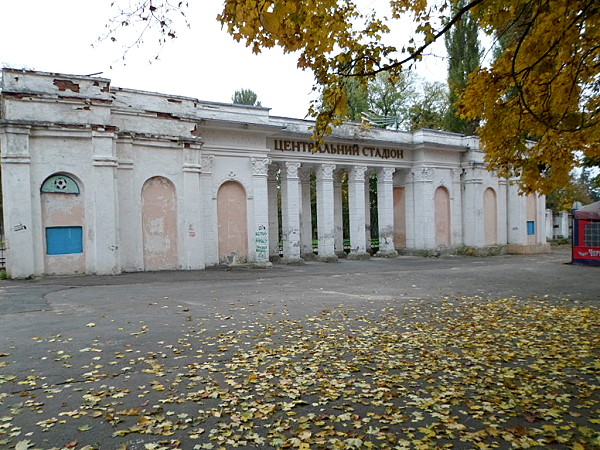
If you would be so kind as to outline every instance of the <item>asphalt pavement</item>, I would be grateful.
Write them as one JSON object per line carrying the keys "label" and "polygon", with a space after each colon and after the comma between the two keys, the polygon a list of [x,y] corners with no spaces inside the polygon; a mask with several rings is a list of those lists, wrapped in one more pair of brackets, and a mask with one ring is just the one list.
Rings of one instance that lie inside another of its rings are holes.
{"label": "asphalt pavement", "polygon": [[[144,439],[137,443],[128,436],[107,445],[100,445],[107,439],[106,430],[94,425],[81,425],[62,434],[53,434],[53,418],[60,422],[74,401],[75,389],[55,404],[50,401],[54,389],[60,397],[61,387],[79,383],[96,383],[96,392],[109,391],[111,382],[123,389],[129,384],[143,384],[141,379],[130,380],[126,367],[119,367],[119,381],[101,380],[108,366],[94,368],[90,351],[97,352],[97,361],[109,351],[113,357],[154,354],[166,341],[171,349],[184,340],[181,330],[191,326],[209,336],[222,337],[242,327],[247,331],[256,323],[268,328],[269,320],[301,322],[307,318],[340,308],[359,312],[363,310],[384,312],[391,307],[396,312],[418,303],[421,307],[459,298],[504,299],[542,299],[549,304],[571,302],[597,310],[600,298],[600,267],[571,265],[569,247],[561,247],[550,254],[483,257],[464,256],[373,258],[369,261],[341,260],[335,263],[309,262],[303,265],[274,265],[268,268],[236,267],[189,271],[129,273],[113,276],[50,277],[31,280],[0,280],[0,443],[9,448],[30,440],[32,448],[57,448],[75,442],[70,448],[81,448],[82,443],[96,442],[88,448],[143,448]],[[36,412],[48,420],[27,433],[27,418],[13,414],[24,408]],[[45,405],[34,406],[42,391],[46,397]],[[2,428],[2,420],[11,425]]]}

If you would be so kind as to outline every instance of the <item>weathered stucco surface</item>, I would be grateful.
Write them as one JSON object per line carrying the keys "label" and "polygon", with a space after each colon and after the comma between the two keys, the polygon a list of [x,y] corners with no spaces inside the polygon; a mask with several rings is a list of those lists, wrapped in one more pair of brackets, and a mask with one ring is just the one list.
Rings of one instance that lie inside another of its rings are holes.
{"label": "weathered stucco surface", "polygon": [[[479,248],[492,242],[490,199],[484,200],[486,188],[496,193],[496,243],[518,250],[528,246],[537,251],[545,249],[544,197],[519,197],[516,185],[487,171],[477,138],[430,130],[407,132],[378,129],[366,130],[351,122],[335,129],[320,148],[311,147],[312,121],[270,116],[269,109],[202,101],[197,99],[114,87],[106,78],[3,69],[0,108],[0,143],[5,235],[9,275],[16,277],[71,272],[110,274],[125,271],[171,269],[199,269],[226,261],[265,264],[271,259],[301,263],[301,236],[304,232],[302,253],[310,254],[309,227],[300,222],[312,215],[306,210],[310,202],[302,201],[301,177],[316,177],[318,251],[324,261],[335,260],[343,251],[342,184],[340,175],[347,176],[350,201],[343,206],[349,210],[351,256],[369,259],[371,250],[368,176],[377,175],[378,230],[385,256],[394,256],[395,249],[430,250],[465,246]],[[45,229],[50,223],[81,224],[83,231],[83,254],[46,255]],[[80,180],[85,189],[73,205],[43,199],[39,189],[45,178],[67,172]],[[527,220],[536,221],[536,235],[527,236]],[[281,215],[282,256],[279,248]]]}
{"label": "weathered stucco surface", "polygon": [[[41,194],[42,212],[42,220],[44,227],[64,227],[81,226],[85,235],[86,227],[84,203],[81,195],[50,193]],[[56,275],[79,273],[85,273],[85,245],[83,253],[59,255],[52,255],[44,254],[44,273]],[[47,247],[46,238],[44,234],[44,246]]]}
{"label": "weathered stucco surface", "polygon": [[219,261],[225,263],[243,263],[247,261],[248,247],[248,236],[246,198],[246,193],[243,187],[239,183],[230,181],[223,183],[219,189],[217,201],[218,219],[218,223]]}
{"label": "weathered stucco surface", "polygon": [[176,269],[178,262],[177,218],[176,195],[173,184],[167,179],[160,177],[153,177],[145,183],[142,192],[142,217],[144,264],[145,270],[163,270]]}

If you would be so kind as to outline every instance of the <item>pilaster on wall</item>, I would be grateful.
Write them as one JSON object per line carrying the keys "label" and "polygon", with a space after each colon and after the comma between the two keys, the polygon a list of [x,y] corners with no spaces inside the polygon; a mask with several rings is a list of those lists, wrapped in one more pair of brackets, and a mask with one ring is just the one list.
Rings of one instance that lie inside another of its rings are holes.
{"label": "pilaster on wall", "polygon": [[253,178],[254,200],[254,221],[255,225],[254,236],[250,236],[250,241],[254,243],[254,252],[250,251],[250,255],[254,254],[254,262],[258,264],[265,265],[270,264],[269,259],[269,220],[268,171],[269,165],[271,162],[271,158],[251,158]]}
{"label": "pilaster on wall", "polygon": [[377,194],[379,237],[379,248],[378,255],[383,256],[398,256],[394,246],[394,210],[393,187],[393,174],[396,168],[386,167],[379,170],[377,174]]}
{"label": "pilaster on wall", "polygon": [[218,252],[218,229],[217,216],[216,199],[213,199],[211,194],[212,188],[214,162],[215,158],[214,155],[203,155],[201,159],[200,192],[200,196],[202,200],[202,223],[205,254],[205,265],[216,265],[219,263]]}
{"label": "pilaster on wall", "polygon": [[499,219],[497,224],[498,228],[498,245],[506,245],[508,242],[508,220],[503,220],[500,218],[507,218],[509,214],[507,210],[507,202],[508,180],[505,178],[500,178],[498,181],[498,187],[497,204],[498,212],[497,216]]}
{"label": "pilaster on wall", "polygon": [[450,196],[451,207],[452,233],[452,241],[453,245],[459,245],[464,244],[463,237],[463,209],[461,177],[462,173],[462,169],[451,169],[450,171],[452,180]]}
{"label": "pilaster on wall", "polygon": [[[26,126],[21,127],[8,126],[0,128],[0,138],[2,181],[2,192],[12,192],[11,196],[5,194],[3,207],[4,215],[4,225],[6,245],[6,268],[9,276],[15,278],[23,278],[41,274],[41,266],[36,272],[35,261],[36,251],[39,253],[42,244],[41,217],[32,217],[31,158],[29,144],[30,127]],[[36,249],[35,241],[39,244]]]}
{"label": "pilaster on wall", "polygon": [[318,169],[316,174],[317,194],[317,212],[318,234],[318,256],[320,260],[327,261],[337,260],[334,243],[335,235],[335,219],[333,173],[335,169],[335,165],[331,164],[321,164]]}
{"label": "pilaster on wall", "polygon": [[93,212],[91,223],[93,223],[93,229],[88,230],[93,235],[87,239],[86,273],[113,274],[120,272],[119,241],[118,231],[119,227],[118,210],[117,162],[116,153],[116,137],[113,132],[99,131],[92,131],[93,167],[93,182],[89,187],[91,195],[86,196],[87,202],[93,202],[87,210]]}
{"label": "pilaster on wall", "polygon": [[[541,245],[546,244],[547,240],[545,231],[546,227],[546,217],[545,213],[546,209],[546,197],[543,195],[536,195],[537,199],[537,227],[536,242]],[[549,220],[552,222],[552,219]]]}
{"label": "pilaster on wall", "polygon": [[141,207],[134,185],[135,180],[133,174],[134,165],[133,156],[133,138],[129,136],[120,136],[116,143],[117,165],[117,177],[119,201],[118,211],[119,221],[119,228],[120,260],[119,264],[122,271],[138,271],[143,270],[143,235],[128,224],[138,223],[142,223],[141,212]]}
{"label": "pilaster on wall", "polygon": [[271,164],[268,169],[268,176],[267,180],[268,190],[269,232],[269,259],[279,259],[279,225],[278,202],[278,195],[277,178],[279,171],[279,166],[275,164]]}
{"label": "pilaster on wall", "polygon": [[478,164],[473,164],[464,169],[463,182],[463,241],[464,245],[472,247],[483,247],[485,244],[484,234],[483,201],[483,172],[484,168]]}
{"label": "pilaster on wall", "polygon": [[300,256],[300,214],[299,210],[300,204],[299,180],[298,173],[301,163],[297,162],[286,162],[281,173],[281,187],[282,221],[283,263],[297,263],[303,261]]}
{"label": "pilaster on wall", "polygon": [[[415,168],[412,173],[413,175],[411,184],[412,190],[412,221],[410,225],[413,240],[412,244],[412,248],[419,249],[431,249],[435,248],[435,228],[434,205],[434,192],[433,185],[434,169],[429,167],[421,166]],[[407,246],[410,245],[407,238]]]}
{"label": "pilaster on wall", "polygon": [[204,253],[204,242],[202,237],[204,230],[202,225],[203,217],[203,207],[200,194],[201,190],[201,178],[202,164],[200,152],[203,143],[199,142],[195,144],[189,143],[184,145],[183,185],[182,220],[180,234],[183,247],[180,252],[182,256],[182,268],[188,270],[196,270],[205,268]]}
{"label": "pilaster on wall", "polygon": [[552,210],[546,208],[545,213],[545,230],[546,240],[552,240],[554,231],[553,226],[553,214]]}
{"label": "pilaster on wall", "polygon": [[525,196],[518,195],[520,190],[516,179],[510,179],[507,188],[507,213],[508,233],[508,244],[523,245],[527,244],[526,213],[526,200]]}

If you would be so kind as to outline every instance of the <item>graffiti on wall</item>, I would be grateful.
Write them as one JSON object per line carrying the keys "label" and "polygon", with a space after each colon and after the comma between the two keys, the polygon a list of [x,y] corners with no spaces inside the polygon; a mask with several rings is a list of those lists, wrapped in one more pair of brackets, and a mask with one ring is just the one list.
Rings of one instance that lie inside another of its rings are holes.
{"label": "graffiti on wall", "polygon": [[261,224],[255,234],[257,259],[260,260],[266,260],[268,257],[268,234],[265,226]]}

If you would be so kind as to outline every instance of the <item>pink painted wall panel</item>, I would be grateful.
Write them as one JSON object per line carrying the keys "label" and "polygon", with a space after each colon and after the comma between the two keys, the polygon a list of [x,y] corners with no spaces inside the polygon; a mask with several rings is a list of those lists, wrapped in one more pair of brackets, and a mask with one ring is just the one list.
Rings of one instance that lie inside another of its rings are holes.
{"label": "pink painted wall panel", "polygon": [[497,203],[495,191],[491,188],[487,188],[484,193],[484,245],[497,245]]}
{"label": "pink painted wall panel", "polygon": [[405,187],[395,187],[393,191],[394,213],[394,244],[395,248],[406,248],[406,218],[405,195]]}
{"label": "pink painted wall panel", "polygon": [[219,189],[217,197],[218,230],[219,248],[219,261],[223,263],[247,262],[248,246],[247,217],[246,193],[242,185],[236,182],[225,182]]}
{"label": "pink painted wall panel", "polygon": [[451,245],[451,238],[450,240],[451,231],[450,200],[448,190],[444,187],[438,187],[435,192],[434,199],[434,206],[435,210],[434,214],[435,228],[436,245]]}
{"label": "pink painted wall panel", "polygon": [[146,181],[142,189],[142,223],[144,266],[145,270],[170,270],[178,268],[178,244],[177,221],[177,209],[175,189],[170,181],[162,177],[155,177]]}

